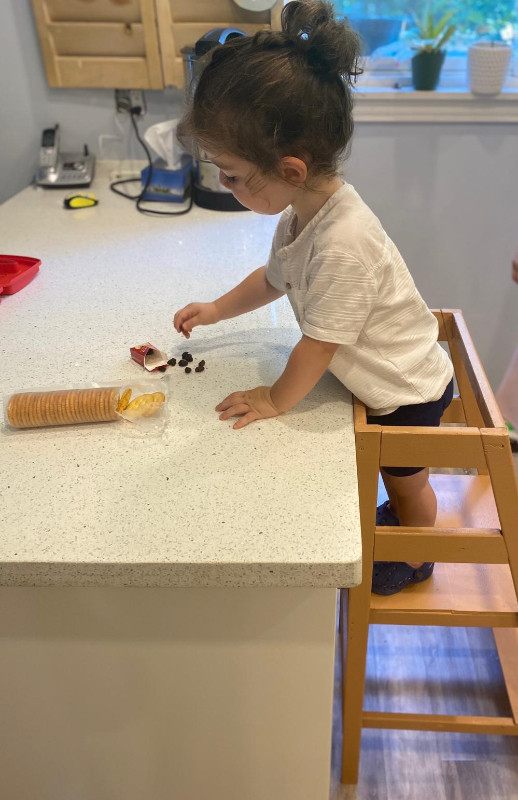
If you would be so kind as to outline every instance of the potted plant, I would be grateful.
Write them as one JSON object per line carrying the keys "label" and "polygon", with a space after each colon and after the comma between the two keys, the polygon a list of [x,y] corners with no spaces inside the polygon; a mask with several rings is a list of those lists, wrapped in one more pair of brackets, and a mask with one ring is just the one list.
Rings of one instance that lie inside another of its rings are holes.
{"label": "potted plant", "polygon": [[450,22],[456,10],[449,10],[436,21],[432,12],[429,8],[421,18],[414,17],[419,39],[410,45],[412,50],[418,50],[411,60],[413,86],[417,90],[435,90],[439,81],[441,71],[446,55],[445,45],[451,39],[457,27]]}
{"label": "potted plant", "polygon": [[468,74],[470,91],[476,95],[494,96],[500,93],[504,84],[512,53],[511,47],[503,41],[489,40],[491,41],[477,41],[468,48]]}
{"label": "potted plant", "polygon": [[477,33],[481,35],[480,39],[471,44],[468,49],[468,77],[470,90],[473,94],[490,96],[499,94],[503,87],[512,55],[512,44],[514,36],[514,26],[517,20],[517,15],[515,10],[509,6],[510,0],[496,3],[496,7],[487,10],[487,14],[484,19],[476,18],[477,26]]}

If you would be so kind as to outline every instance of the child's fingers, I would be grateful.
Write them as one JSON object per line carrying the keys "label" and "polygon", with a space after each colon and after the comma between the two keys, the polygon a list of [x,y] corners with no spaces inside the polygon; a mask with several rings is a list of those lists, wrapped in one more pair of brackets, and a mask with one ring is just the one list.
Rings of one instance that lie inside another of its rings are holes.
{"label": "child's fingers", "polygon": [[195,325],[195,319],[197,315],[197,310],[188,306],[175,314],[173,324],[177,332],[185,334],[190,333]]}
{"label": "child's fingers", "polygon": [[229,408],[239,403],[243,403],[244,397],[244,392],[233,392],[221,401],[215,408],[216,411],[224,411]]}
{"label": "child's fingers", "polygon": [[179,311],[175,313],[173,320],[173,325],[175,329],[178,333],[182,331],[183,323],[183,311]]}
{"label": "child's fingers", "polygon": [[255,411],[250,411],[244,415],[233,425],[233,429],[237,430],[242,428],[246,426],[252,422],[255,421],[259,418]]}
{"label": "child's fingers", "polygon": [[234,416],[239,416],[243,414],[247,414],[250,410],[250,406],[245,403],[240,403],[231,406],[225,410],[219,415],[219,419],[223,421],[228,419]]}
{"label": "child's fingers", "polygon": [[173,321],[174,326],[179,332],[189,317],[189,314],[186,309],[182,309],[175,314]]}

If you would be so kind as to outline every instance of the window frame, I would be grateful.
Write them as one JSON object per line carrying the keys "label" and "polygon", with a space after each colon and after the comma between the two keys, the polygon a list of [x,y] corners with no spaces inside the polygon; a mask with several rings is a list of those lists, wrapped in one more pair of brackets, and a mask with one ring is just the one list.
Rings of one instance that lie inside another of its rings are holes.
{"label": "window frame", "polygon": [[515,38],[510,66],[503,90],[498,96],[478,97],[469,92],[467,52],[455,53],[449,51],[442,69],[438,88],[432,91],[417,91],[412,86],[410,57],[400,63],[394,58],[362,58],[363,73],[358,78],[355,91],[356,103],[356,119],[364,121],[454,122],[518,123],[518,38]]}

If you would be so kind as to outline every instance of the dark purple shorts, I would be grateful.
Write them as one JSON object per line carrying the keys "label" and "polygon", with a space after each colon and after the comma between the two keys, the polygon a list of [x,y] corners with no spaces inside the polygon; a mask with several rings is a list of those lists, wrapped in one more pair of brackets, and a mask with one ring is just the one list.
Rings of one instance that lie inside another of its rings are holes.
{"label": "dark purple shorts", "polygon": [[[367,423],[388,426],[429,426],[438,427],[442,416],[445,410],[451,402],[453,397],[453,378],[446,388],[441,398],[435,401],[419,404],[401,406],[390,414],[378,416],[367,415]],[[398,476],[409,476],[421,471],[425,467],[387,467],[383,466],[383,470],[389,475]]]}

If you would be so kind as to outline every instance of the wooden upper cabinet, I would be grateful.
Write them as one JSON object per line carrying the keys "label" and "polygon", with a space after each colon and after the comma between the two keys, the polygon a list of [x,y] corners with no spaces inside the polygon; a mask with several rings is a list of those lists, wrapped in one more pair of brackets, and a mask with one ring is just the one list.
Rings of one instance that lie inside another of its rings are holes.
{"label": "wooden upper cabinet", "polygon": [[231,0],[155,0],[156,4],[164,80],[166,86],[184,86],[183,61],[181,51],[183,47],[191,46],[206,33],[215,28],[235,27],[251,35],[261,29],[279,29],[281,11],[285,0],[278,0],[271,10],[260,12],[246,11]]}
{"label": "wooden upper cabinet", "polygon": [[159,89],[164,87],[157,31],[155,0],[32,0],[33,7],[48,83],[51,87]]}
{"label": "wooden upper cabinet", "polygon": [[184,82],[182,48],[193,43],[212,28],[236,27],[249,34],[265,28],[278,29],[284,0],[279,0],[270,11],[254,12],[244,10],[231,0],[31,0],[44,62],[48,84],[53,87],[159,89],[169,86],[182,87]]}

